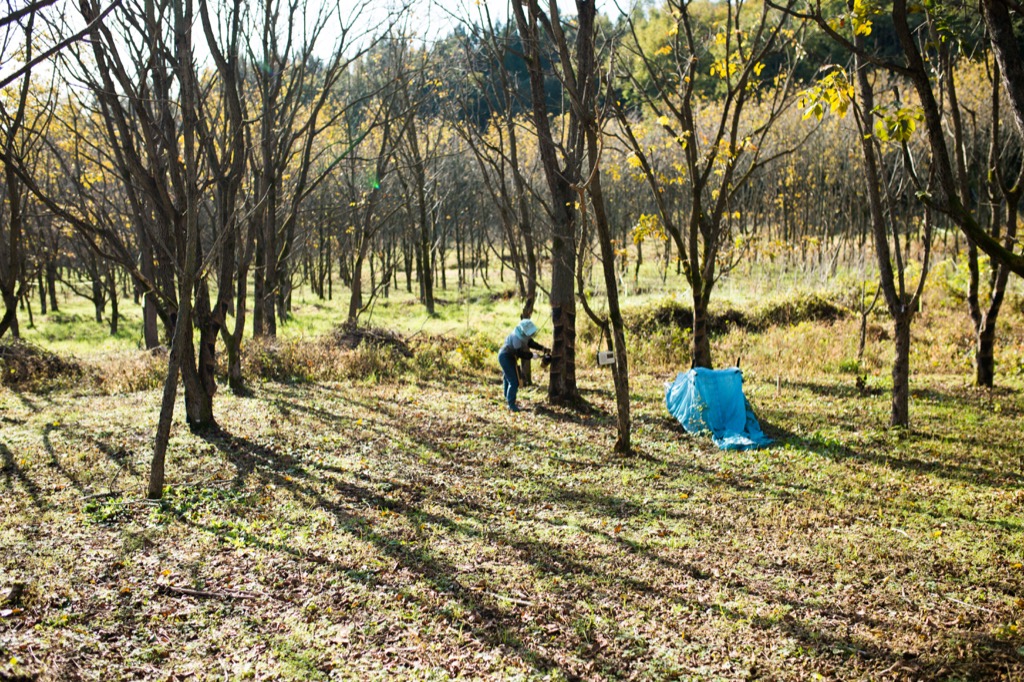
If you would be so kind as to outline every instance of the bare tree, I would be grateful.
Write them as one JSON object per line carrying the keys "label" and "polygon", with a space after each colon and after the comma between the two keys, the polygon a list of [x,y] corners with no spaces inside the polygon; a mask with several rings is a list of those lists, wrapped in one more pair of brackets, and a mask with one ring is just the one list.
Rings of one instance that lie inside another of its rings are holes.
{"label": "bare tree", "polygon": [[[6,90],[0,100],[0,160],[3,164],[2,204],[0,208],[0,295],[4,308],[0,323],[0,339],[9,331],[19,337],[17,306],[25,294],[30,273],[27,267],[24,247],[28,194],[18,168],[34,169],[42,136],[47,129],[52,112],[52,101],[38,101],[32,93],[32,69],[20,69],[20,82],[12,92]],[[31,7],[19,10],[8,4],[8,17],[0,25],[0,56],[9,56],[15,49],[21,49],[24,63],[32,64],[37,40],[37,13],[43,9],[42,3],[35,3]],[[55,89],[51,86],[44,97],[52,100]]]}
{"label": "bare tree", "polygon": [[[760,75],[770,58],[786,57],[784,32],[789,17],[764,5],[750,8],[743,2],[724,3],[719,28],[712,30],[698,25],[689,0],[669,0],[668,9],[675,21],[661,50],[669,55],[667,63],[645,47],[633,18],[627,19],[632,39],[622,53],[632,57],[639,69],[624,60],[620,66],[629,77],[640,103],[680,150],[682,171],[670,179],[656,170],[647,142],[636,131],[636,123],[625,106],[616,107],[623,137],[639,163],[654,198],[663,224],[676,245],[693,301],[692,364],[701,367],[713,366],[707,328],[708,305],[719,274],[720,258],[730,237],[728,216],[738,192],[759,168],[790,151],[784,148],[765,153],[765,141],[774,123],[792,102],[792,69],[766,85]],[[703,68],[711,71],[722,91],[708,107],[697,90]],[[685,210],[676,213],[670,206],[674,179],[685,187]],[[759,98],[765,111],[759,118],[748,115],[748,104]]]}
{"label": "bare tree", "polygon": [[[579,396],[576,378],[576,313],[575,290],[577,219],[575,207],[578,198],[572,187],[581,184],[586,143],[578,111],[571,107],[563,130],[564,140],[556,142],[550,121],[545,88],[545,56],[543,47],[560,19],[556,0],[549,0],[546,12],[541,9],[538,0],[512,3],[529,77],[533,120],[543,171],[551,198],[552,239],[551,248],[551,285],[549,296],[552,314],[553,335],[548,394],[552,402],[574,402]],[[579,73],[592,73],[592,55],[584,54],[591,46],[576,43],[576,62]]]}
{"label": "bare tree", "polygon": [[[999,70],[997,61],[991,91],[991,125],[987,164],[987,171],[984,175],[987,197],[993,208],[989,215],[988,232],[996,239],[1001,239],[1006,250],[1012,252],[1016,244],[1020,204],[1024,193],[1024,162],[1017,160],[1017,172],[1008,175],[1005,161],[1001,158],[1005,140],[1001,126]],[[976,336],[975,361],[975,385],[991,388],[994,384],[995,372],[995,348],[997,321],[1005,297],[1009,276],[1009,268],[1005,263],[994,261],[988,278],[986,299],[982,305],[982,280],[977,246],[971,241],[968,254],[970,278],[967,301]]]}

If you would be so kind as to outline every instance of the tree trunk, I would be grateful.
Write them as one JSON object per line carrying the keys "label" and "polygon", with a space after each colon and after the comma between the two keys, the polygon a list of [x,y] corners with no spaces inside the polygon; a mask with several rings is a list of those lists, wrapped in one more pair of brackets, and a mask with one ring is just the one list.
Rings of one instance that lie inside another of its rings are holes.
{"label": "tree trunk", "polygon": [[[146,290],[143,294],[143,330],[145,349],[153,349],[160,345],[159,333],[157,323],[157,315],[156,304],[154,300],[154,292]],[[145,229],[142,229],[140,238],[141,252],[141,272],[151,282],[155,282],[152,248]]]}
{"label": "tree trunk", "polygon": [[352,280],[348,313],[348,322],[355,323],[363,304],[362,297],[362,270],[367,250],[366,241],[360,248],[353,267]]}
{"label": "tree trunk", "polygon": [[161,405],[154,445],[154,453],[151,463],[147,497],[154,500],[161,499],[164,485],[166,455],[176,398],[182,348],[191,326],[186,319],[183,324],[176,325],[168,358],[168,367],[163,390]]}
{"label": "tree trunk", "polygon": [[564,186],[564,190],[555,196],[555,222],[552,241],[552,284],[550,294],[553,327],[552,356],[549,379],[548,396],[551,402],[574,402],[579,396],[575,371],[575,328],[576,306],[574,289],[575,271],[575,216],[569,208],[573,201],[567,184],[562,180],[559,184]]}
{"label": "tree trunk", "polygon": [[255,263],[253,275],[254,283],[253,328],[253,338],[259,338],[266,335],[265,312],[263,302],[266,296],[265,289],[266,260],[264,239],[262,235],[262,226],[257,223],[255,239]]}
{"label": "tree trunk", "polygon": [[891,426],[909,428],[909,388],[910,348],[911,338],[910,333],[912,313],[908,311],[894,316],[895,357],[892,372],[893,385],[892,394]]}
{"label": "tree trunk", "polygon": [[[575,371],[575,289],[576,229],[571,184],[579,181],[582,162],[582,134],[577,116],[570,114],[568,148],[563,147],[564,168],[558,162],[558,150],[549,123],[541,47],[537,4],[532,0],[528,3],[512,3],[520,36],[529,78],[533,121],[537,132],[538,148],[546,181],[551,195],[552,231],[551,261],[552,267],[550,298],[552,312],[553,336],[548,395],[550,402],[574,402],[579,396]],[[592,63],[578,53],[578,70],[589,80]],[[523,10],[528,9],[529,20]],[[588,84],[584,83],[581,87],[584,91]]]}
{"label": "tree trunk", "polygon": [[112,267],[108,272],[107,282],[108,288],[108,292],[111,308],[111,313],[109,323],[109,327],[111,336],[116,336],[119,328],[119,317],[117,284],[115,271]]}
{"label": "tree trunk", "polygon": [[59,308],[56,293],[56,282],[57,278],[56,269],[56,264],[49,260],[46,265],[46,272],[47,288],[50,301],[50,310],[53,312],[57,312]]}
{"label": "tree trunk", "polygon": [[327,298],[329,301],[333,300],[333,281],[332,240],[329,235],[327,238],[326,253],[324,267],[326,271],[327,293]]}
{"label": "tree trunk", "polygon": [[228,338],[224,340],[228,363],[228,381],[231,392],[235,395],[246,395],[246,389],[242,373],[241,354],[240,343],[235,343],[232,335],[228,335]]}
{"label": "tree trunk", "polygon": [[[93,275],[91,285],[92,297],[92,301],[94,305],[94,314],[95,320],[98,324],[102,324],[102,319],[105,308],[105,296],[103,290],[103,286],[102,277],[98,267],[94,267],[92,270]],[[92,265],[96,266],[95,258]]]}
{"label": "tree trunk", "polygon": [[[216,426],[213,411],[213,393],[209,391],[204,382],[201,370],[201,366],[197,366],[195,348],[191,332],[183,344],[183,350],[180,362],[182,383],[184,390],[186,417],[186,421],[191,431],[198,433]],[[203,361],[203,355],[201,351],[199,361]]]}
{"label": "tree trunk", "polygon": [[992,388],[994,384],[994,349],[996,334],[996,326],[994,320],[989,320],[987,315],[986,320],[979,330],[977,336],[977,343],[975,355],[976,385],[980,387]]}
{"label": "tree trunk", "polygon": [[37,272],[37,284],[39,292],[40,304],[40,315],[47,315],[47,298],[44,280],[44,268],[40,268]]}
{"label": "tree trunk", "polygon": [[246,320],[247,290],[246,282],[250,264],[252,259],[254,243],[250,234],[245,241],[237,268],[235,298],[234,329],[229,333],[225,325],[222,334],[228,358],[228,379],[230,389],[234,395],[247,395],[247,390],[244,383],[242,369],[241,352]]}
{"label": "tree trunk", "polygon": [[707,304],[702,296],[695,291],[693,298],[693,323],[692,346],[692,367],[712,368],[710,341],[707,328],[708,316]]}
{"label": "tree trunk", "polygon": [[403,239],[403,261],[406,278],[406,287],[407,293],[412,293],[412,279],[414,259],[413,256],[413,250],[409,244],[407,239]]}
{"label": "tree trunk", "polygon": [[[615,361],[613,368],[617,413],[617,437],[614,450],[619,453],[629,453],[631,449],[631,435],[629,393],[629,373],[623,320],[620,309],[617,281],[615,270],[615,255],[610,233],[608,220],[605,210],[600,171],[596,169],[590,182],[590,189],[602,256],[602,265],[608,302],[609,319],[611,323]],[[600,153],[598,147],[598,132],[592,128],[587,130],[588,145],[588,155],[592,164],[596,164]],[[581,23],[585,29],[588,25],[581,16]],[[590,125],[596,127],[597,123],[591,120]],[[592,15],[589,22],[593,22]]]}
{"label": "tree trunk", "polygon": [[31,297],[27,294],[23,296],[22,300],[24,308],[27,313],[28,317],[29,329],[35,329],[33,313],[31,307]]}

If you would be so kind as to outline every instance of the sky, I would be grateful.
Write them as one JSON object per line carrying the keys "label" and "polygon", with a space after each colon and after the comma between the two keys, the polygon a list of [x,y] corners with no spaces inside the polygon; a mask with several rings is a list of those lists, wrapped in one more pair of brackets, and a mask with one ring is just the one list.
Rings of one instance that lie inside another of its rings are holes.
{"label": "sky", "polygon": [[[427,41],[437,39],[448,34],[463,22],[483,24],[487,13],[493,23],[506,23],[511,15],[509,0],[410,0],[411,16],[409,24],[417,37]],[[370,11],[363,10],[364,16],[372,26],[378,26],[387,19],[388,11],[400,5],[397,0],[372,0]],[[337,0],[342,16],[351,16],[364,3],[359,0]],[[598,12],[614,16],[619,14],[615,0],[597,0]],[[575,2],[571,0],[559,0],[559,10],[563,17],[575,15]],[[637,0],[618,0],[618,4],[625,8]],[[547,5],[547,0],[541,0],[542,7]]]}
{"label": "sky", "polygon": [[[410,10],[405,22],[408,32],[416,39],[427,42],[439,39],[449,34],[461,24],[469,23],[484,24],[488,13],[493,23],[506,23],[510,16],[510,2],[519,0],[408,0]],[[306,16],[308,26],[315,21],[313,8],[332,9],[336,14],[327,24],[317,43],[315,51],[325,58],[332,53],[340,35],[339,16],[344,24],[353,26],[353,31],[347,41],[349,50],[380,31],[401,4],[401,0],[307,0],[309,9]],[[616,17],[619,13],[618,6],[630,6],[638,0],[597,0],[598,12]],[[15,71],[21,66],[13,56],[13,50],[8,50],[9,54],[0,55],[0,77]],[[75,20],[74,0],[62,0],[58,6],[67,9],[72,22],[71,30],[77,30],[81,22]],[[559,10],[563,17],[575,15],[575,0],[559,0]],[[196,55],[202,62],[209,58],[200,31],[195,44]],[[48,65],[43,64],[36,68],[37,73],[48,72]],[[100,3],[105,6],[113,0],[104,0]],[[546,6],[549,0],[540,0],[542,6]]]}

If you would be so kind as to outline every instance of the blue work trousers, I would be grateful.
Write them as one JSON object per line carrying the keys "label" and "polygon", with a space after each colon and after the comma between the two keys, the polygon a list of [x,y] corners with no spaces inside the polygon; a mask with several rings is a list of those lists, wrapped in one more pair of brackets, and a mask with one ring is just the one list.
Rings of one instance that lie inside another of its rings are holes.
{"label": "blue work trousers", "polygon": [[516,368],[516,358],[513,353],[499,352],[498,359],[503,375],[503,394],[510,409],[516,407],[516,401],[519,384]]}

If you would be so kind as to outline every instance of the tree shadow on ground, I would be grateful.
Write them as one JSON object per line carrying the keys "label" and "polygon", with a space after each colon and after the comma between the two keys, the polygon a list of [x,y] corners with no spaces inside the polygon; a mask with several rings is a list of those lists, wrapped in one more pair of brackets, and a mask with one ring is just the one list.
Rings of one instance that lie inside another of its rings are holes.
{"label": "tree shadow on ground", "polygon": [[[442,615],[444,619],[484,644],[520,657],[540,673],[558,672],[573,680],[592,676],[591,663],[611,677],[623,677],[637,670],[631,660],[615,649],[585,645],[574,636],[563,640],[563,650],[579,660],[549,654],[530,642],[544,618],[583,618],[592,595],[554,589],[552,596],[561,601],[560,612],[548,604],[527,607],[542,618],[529,625],[522,617],[524,609],[498,594],[481,590],[468,582],[465,571],[433,550],[430,540],[406,541],[386,530],[375,529],[356,511],[374,507],[404,516],[410,521],[431,523],[450,536],[478,537],[507,553],[505,561],[521,561],[543,576],[581,576],[604,592],[655,596],[659,604],[674,604],[693,613],[705,613],[709,603],[680,595],[671,579],[657,586],[640,578],[647,573],[603,555],[591,556],[574,544],[565,546],[491,524],[488,520],[501,512],[502,501],[484,497],[475,509],[457,505],[455,496],[447,491],[415,491],[413,486],[397,484],[385,491],[373,488],[374,470],[363,480],[360,473],[307,460],[300,449],[286,451],[272,442],[260,442],[220,429],[202,435],[237,470],[233,485],[241,488],[253,477],[287,491],[306,508],[320,508],[334,516],[342,530],[373,544],[377,552],[437,591],[460,604],[469,616]],[[854,615],[812,603],[799,602],[776,590],[763,593],[770,603],[787,604],[808,612],[808,619],[771,620],[720,605],[714,607],[721,617],[795,639],[824,660],[856,660],[876,672],[883,667],[918,675],[938,673],[938,669],[905,660],[904,654],[882,647],[871,648],[850,637],[841,637],[806,623],[809,618],[855,621]],[[734,590],[757,591],[749,582],[732,578],[724,582],[715,578],[706,562],[690,562],[647,543],[631,542],[627,549],[640,559],[700,581],[709,581],[708,593],[720,589],[722,583]],[[632,500],[559,488],[525,467],[520,475],[534,477],[539,485],[548,486],[532,503],[550,502],[602,513],[643,513]],[[398,407],[378,408],[381,417],[435,455],[438,466],[445,466],[456,453],[435,431],[404,419]],[[293,545],[249,534],[245,540],[272,552],[282,552],[360,581],[350,566],[328,563]],[[963,661],[950,668],[951,673],[983,678],[994,669],[989,661]],[[184,514],[176,516],[182,522],[222,538],[229,529],[198,522]],[[304,411],[329,427],[343,417],[319,408]],[[736,480],[723,483],[742,490],[765,485],[764,480]],[[430,510],[420,503],[418,495],[431,495]],[[460,523],[454,516],[472,516],[477,524]],[[622,544],[622,539],[604,534],[607,543]],[[694,464],[695,470],[713,474],[710,469]],[[392,442],[391,447],[402,448],[401,442]],[[602,531],[583,529],[596,536]],[[390,584],[396,591],[406,585]]]}
{"label": "tree shadow on ground", "polygon": [[585,426],[593,426],[614,420],[615,416],[587,400],[581,396],[575,400],[563,402],[552,405],[543,402],[535,404],[532,410],[537,414],[557,422],[570,423]]}
{"label": "tree shadow on ground", "polygon": [[774,441],[769,447],[777,447],[797,440],[800,437],[794,432],[780,423],[764,416],[758,415],[758,422],[763,432]]}
{"label": "tree shadow on ground", "polygon": [[[24,391],[15,389],[11,389],[11,393],[27,408],[34,413],[40,413],[42,409],[37,402],[31,398]],[[37,395],[36,400],[41,399]]]}
{"label": "tree shadow on ground", "polygon": [[[405,568],[414,572],[434,588],[459,601],[474,617],[461,619],[452,625],[466,629],[493,647],[512,650],[540,672],[560,671],[570,679],[579,678],[549,657],[538,652],[514,634],[523,625],[515,611],[505,611],[459,581],[457,567],[433,555],[426,546],[399,542],[368,527],[361,519],[328,498],[309,484],[301,482],[312,478],[300,463],[268,446],[261,445],[219,429],[206,436],[208,442],[218,448],[238,469],[237,485],[255,473],[274,482],[311,506],[324,509],[333,514],[343,528],[374,544],[381,553],[397,561]],[[330,482],[332,489],[351,502],[365,503],[419,520],[423,519],[461,533],[477,533],[473,529],[456,523],[449,518],[430,513],[358,485],[336,480]],[[303,554],[293,549],[290,553]]]}
{"label": "tree shadow on ground", "polygon": [[822,383],[807,381],[787,379],[782,384],[782,389],[793,389],[807,391],[821,397],[844,399],[865,399],[878,397],[883,393],[870,387],[864,390],[859,389],[854,383],[855,379],[851,378],[850,383]]}
{"label": "tree shadow on ground", "polygon": [[950,464],[940,461],[928,461],[918,457],[886,454],[879,451],[870,451],[864,448],[857,450],[833,440],[814,434],[792,438],[789,442],[819,456],[836,462],[849,461],[857,461],[913,473],[917,475],[928,474],[951,480],[994,488],[1004,488],[1008,485],[1019,485],[1024,481],[1024,477],[1014,473],[997,471],[982,467]]}
{"label": "tree shadow on ground", "polygon": [[46,508],[46,504],[43,498],[42,491],[38,484],[18,465],[14,454],[4,442],[0,441],[0,460],[2,464],[0,471],[8,488],[13,492],[15,488],[15,482],[19,483],[28,495],[33,505],[40,511]]}

